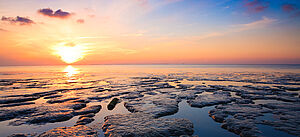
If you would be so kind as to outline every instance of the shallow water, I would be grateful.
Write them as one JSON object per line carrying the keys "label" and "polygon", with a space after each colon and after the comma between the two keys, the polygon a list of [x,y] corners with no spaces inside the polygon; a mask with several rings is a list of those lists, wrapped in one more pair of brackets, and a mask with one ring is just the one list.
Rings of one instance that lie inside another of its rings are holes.
{"label": "shallow water", "polygon": [[[1,99],[9,99],[25,95],[31,96],[34,93],[47,92],[62,89],[64,90],[54,94],[59,96],[52,99],[64,99],[75,98],[89,100],[90,102],[85,104],[88,106],[97,105],[101,105],[102,109],[92,118],[96,119],[87,126],[102,125],[104,117],[108,115],[126,113],[131,113],[124,107],[124,103],[129,99],[124,99],[111,111],[106,108],[110,100],[115,97],[119,98],[125,96],[130,92],[135,92],[149,88],[154,86],[151,84],[168,83],[174,87],[174,91],[167,93],[160,93],[154,88],[152,92],[158,95],[141,93],[144,97],[157,96],[164,94],[177,95],[187,89],[180,89],[179,84],[192,85],[188,90],[192,89],[200,85],[208,87],[221,86],[225,87],[231,90],[244,90],[252,92],[268,90],[271,88],[273,90],[282,90],[278,86],[284,87],[284,91],[295,94],[286,97],[299,97],[299,90],[293,90],[300,87],[300,65],[90,65],[84,66],[6,66],[0,67],[0,93]],[[193,122],[194,126],[194,135],[205,136],[239,136],[220,127],[222,123],[218,123],[208,116],[208,111],[216,106],[211,106],[200,108],[190,107],[186,101],[179,102],[179,111],[175,114],[162,117],[163,118],[186,118]],[[48,122],[37,124],[28,124],[27,120],[36,115],[44,115],[37,112],[29,116],[19,116],[6,120],[0,121],[0,134],[6,136],[15,133],[41,133],[56,127],[71,126],[75,125],[79,117],[78,115],[61,122]],[[68,108],[68,105],[73,103],[72,101],[50,104],[46,101],[52,100],[50,99],[44,99],[49,95],[23,102],[32,102],[35,104],[23,104],[19,106],[3,106],[11,103],[4,103],[0,104],[0,112],[31,108],[35,108],[44,113],[43,109],[56,110],[73,111]],[[278,135],[293,136],[283,131],[276,130],[269,126],[258,124],[258,127],[262,132],[264,136],[273,136],[272,132]],[[284,102],[287,100],[269,99],[253,99],[255,105],[273,103]],[[149,85],[141,85],[139,81],[152,79],[150,78],[158,78],[160,79]],[[8,125],[11,123],[16,123],[18,120],[26,122],[19,125]],[[236,95],[236,91],[229,91],[232,97],[242,98]],[[212,91],[205,91],[198,95],[203,95],[212,94]],[[102,99],[90,99],[97,96],[106,97]],[[100,87],[104,91],[96,92]],[[223,92],[224,88],[215,88]]]}
{"label": "shallow water", "polygon": [[[258,128],[261,129],[262,133],[263,136],[268,137],[294,137],[294,136],[289,134],[282,131],[276,130],[272,127],[270,126],[259,124],[258,123]],[[258,119],[263,120],[268,120],[273,121],[277,118],[273,118],[275,117],[271,114],[265,114],[265,115],[258,118]]]}
{"label": "shallow water", "polygon": [[212,106],[201,108],[196,108],[190,107],[186,101],[185,100],[179,103],[179,112],[176,113],[176,114],[164,117],[165,118],[186,118],[192,121],[193,121],[194,127],[194,135],[210,137],[222,136],[231,137],[236,137],[239,135],[236,135],[233,133],[227,131],[227,130],[220,128],[221,123],[216,123],[214,120],[209,117],[208,112],[210,110],[214,107]]}

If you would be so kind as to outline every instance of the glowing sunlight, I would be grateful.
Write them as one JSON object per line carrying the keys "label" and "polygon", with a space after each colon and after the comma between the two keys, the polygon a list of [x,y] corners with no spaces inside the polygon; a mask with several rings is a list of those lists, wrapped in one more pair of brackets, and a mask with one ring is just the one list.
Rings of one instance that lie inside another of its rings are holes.
{"label": "glowing sunlight", "polygon": [[53,49],[55,50],[54,54],[58,55],[61,59],[63,61],[66,63],[70,64],[78,61],[84,58],[85,54],[86,50],[85,52],[85,47],[84,47],[80,45],[71,46],[67,46],[63,45],[64,46],[58,46]]}
{"label": "glowing sunlight", "polygon": [[73,67],[74,66],[69,65],[62,71],[66,73],[65,76],[69,78],[79,73],[78,69]]}

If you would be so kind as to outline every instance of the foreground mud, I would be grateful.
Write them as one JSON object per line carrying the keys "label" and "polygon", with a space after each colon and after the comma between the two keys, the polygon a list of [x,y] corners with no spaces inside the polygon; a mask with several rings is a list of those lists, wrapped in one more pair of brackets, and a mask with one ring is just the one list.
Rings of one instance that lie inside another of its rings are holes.
{"label": "foreground mud", "polygon": [[105,136],[132,136],[136,137],[141,136],[154,136],[158,137],[173,136],[188,135],[192,135],[193,133],[193,125],[191,121],[184,119],[173,119],[157,118],[153,118],[153,115],[148,114],[138,112],[140,113],[113,115],[107,116],[105,119],[105,123],[104,123],[102,128],[105,133]]}
{"label": "foreground mud", "polygon": [[[300,84],[300,75],[288,73],[233,73],[219,74],[175,73],[157,75],[149,74],[141,76],[118,77],[78,81],[64,82],[53,79],[4,79],[0,80],[0,88],[2,93],[16,91],[0,97],[0,122],[10,121],[7,126],[36,125],[45,125],[51,123],[64,122],[76,117],[76,123],[70,127],[58,127],[42,133],[35,133],[13,134],[10,136],[33,136],[48,137],[60,135],[63,136],[97,136],[104,133],[105,136],[151,136],[155,137],[160,136],[192,136],[194,131],[193,126],[194,121],[182,118],[164,118],[164,116],[175,114],[178,110],[178,103],[183,100],[187,100],[188,104],[192,107],[200,109],[209,106],[215,107],[207,113],[215,122],[222,123],[220,127],[243,137],[256,136],[262,136],[262,132],[256,125],[267,125],[291,135],[300,136],[300,100],[299,96]],[[98,113],[105,107],[111,110],[115,109],[115,105],[122,102],[128,111],[128,114],[115,114],[106,116],[103,123],[94,123],[96,114]],[[107,106],[96,105],[98,102],[112,102]],[[272,115],[273,120],[261,118],[267,115]],[[16,94],[22,90],[23,94]]]}

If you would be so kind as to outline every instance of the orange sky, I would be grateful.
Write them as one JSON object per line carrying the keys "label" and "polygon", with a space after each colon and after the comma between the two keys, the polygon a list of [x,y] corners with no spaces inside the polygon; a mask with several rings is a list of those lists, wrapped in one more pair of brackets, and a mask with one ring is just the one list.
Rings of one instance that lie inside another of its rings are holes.
{"label": "orange sky", "polygon": [[[72,64],[300,64],[300,32],[299,17],[292,17],[292,12],[285,13],[278,1],[263,11],[254,12],[248,11],[250,7],[244,7],[245,3],[239,3],[239,8],[233,7],[232,1],[221,3],[199,2],[199,7],[190,1],[178,0],[146,1],[134,0],[125,2],[121,0],[111,1],[81,1],[69,3],[65,0],[42,1],[42,2],[31,0],[20,2],[16,0],[8,1],[0,0],[0,14],[3,18],[0,22],[0,65],[48,65],[67,64],[61,59],[73,50],[62,51],[63,47],[77,47],[76,53],[69,56],[77,61]],[[50,8],[53,12],[47,12]],[[186,6],[184,9],[181,5]]]}

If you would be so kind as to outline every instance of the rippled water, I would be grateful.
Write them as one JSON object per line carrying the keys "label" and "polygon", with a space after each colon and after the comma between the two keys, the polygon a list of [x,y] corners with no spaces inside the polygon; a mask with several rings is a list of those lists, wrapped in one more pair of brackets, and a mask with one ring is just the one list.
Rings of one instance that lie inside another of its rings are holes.
{"label": "rippled water", "polygon": [[[32,123],[31,118],[42,116],[54,113],[64,113],[69,114],[74,109],[70,109],[70,105],[74,105],[74,100],[86,100],[86,106],[101,105],[102,109],[92,117],[96,120],[86,125],[91,126],[103,124],[103,118],[108,115],[123,113],[130,113],[124,106],[124,102],[131,100],[126,98],[129,92],[135,93],[138,91],[147,90],[147,92],[137,92],[143,95],[139,98],[145,98],[149,96],[158,96],[161,94],[179,95],[183,90],[195,90],[194,88],[200,85],[215,88],[215,90],[225,91],[224,87],[232,89],[258,91],[282,89],[287,93],[292,93],[288,99],[253,99],[255,105],[271,103],[289,102],[300,103],[294,98],[299,98],[300,76],[300,65],[85,65],[80,66],[6,66],[0,67],[0,110],[2,118],[0,124],[0,134],[6,136],[15,133],[34,133],[39,134],[55,127],[72,126],[78,121],[79,115],[74,115],[67,119],[56,122],[44,122]],[[179,111],[172,115],[162,117],[165,118],[186,118],[192,121],[194,125],[194,135],[217,136],[239,136],[221,128],[221,123],[218,123],[209,117],[208,111],[214,108],[214,106],[199,108],[190,107],[184,100],[179,103]],[[275,130],[272,126],[260,125],[258,123],[258,128],[262,131],[262,135],[267,136],[274,136],[270,133],[277,131],[279,135],[293,136],[284,131]],[[124,97],[118,105],[112,110],[106,109],[108,102],[115,97],[120,98]],[[29,115],[25,115],[14,112],[10,113],[16,115],[11,117],[5,118],[8,111],[22,110],[24,109],[29,110],[34,109],[34,112]],[[169,93],[160,92],[157,86],[162,83],[168,83],[174,90]],[[241,98],[236,92],[229,91],[232,97]],[[182,89],[179,84],[188,85],[192,86]],[[54,103],[49,103],[49,100],[59,100],[62,102]],[[205,91],[201,94],[211,94],[211,92]],[[140,82],[153,79],[151,82]],[[151,91],[156,94],[147,94]],[[72,100],[61,101],[65,99],[70,99]],[[46,98],[53,95],[53,98]],[[272,95],[263,95],[266,96],[274,96]],[[292,101],[288,101],[291,97]],[[218,88],[223,85],[223,88]],[[22,101],[19,99],[26,99]]]}

